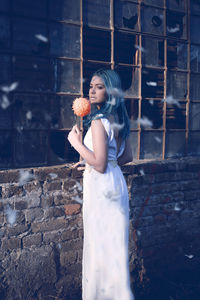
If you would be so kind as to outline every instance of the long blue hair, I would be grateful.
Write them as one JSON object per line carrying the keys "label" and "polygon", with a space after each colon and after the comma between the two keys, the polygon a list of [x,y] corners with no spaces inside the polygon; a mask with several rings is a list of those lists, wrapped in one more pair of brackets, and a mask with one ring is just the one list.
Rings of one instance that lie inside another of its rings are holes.
{"label": "long blue hair", "polygon": [[112,114],[115,118],[116,114],[118,117],[118,122],[123,126],[119,126],[119,136],[124,140],[129,135],[130,131],[130,123],[126,108],[124,101],[124,98],[121,86],[121,80],[117,72],[113,70],[107,69],[99,69],[94,73],[92,77],[96,76],[100,77],[104,84],[106,89],[107,94],[107,98],[105,102],[100,109],[95,108],[95,110],[84,120],[84,124],[88,127],[91,125],[91,121],[96,119],[105,118]]}

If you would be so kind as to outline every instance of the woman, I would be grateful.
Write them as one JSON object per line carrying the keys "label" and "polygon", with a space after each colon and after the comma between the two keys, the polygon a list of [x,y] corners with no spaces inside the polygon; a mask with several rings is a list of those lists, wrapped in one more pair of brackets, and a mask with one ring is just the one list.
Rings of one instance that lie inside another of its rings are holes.
{"label": "woman", "polygon": [[90,126],[84,139],[84,143],[81,142],[81,133],[76,124],[68,135],[68,140],[86,162],[86,167],[83,179],[83,214],[84,236],[82,281],[82,300],[134,300],[130,287],[128,256],[129,205],[128,191],[127,186],[119,165],[132,161],[132,154],[128,136],[130,130],[129,121],[124,102],[123,95],[121,91],[121,82],[117,73],[112,70],[98,70],[93,76],[91,80],[89,92],[89,101],[96,106],[97,110],[89,115],[87,122]]}

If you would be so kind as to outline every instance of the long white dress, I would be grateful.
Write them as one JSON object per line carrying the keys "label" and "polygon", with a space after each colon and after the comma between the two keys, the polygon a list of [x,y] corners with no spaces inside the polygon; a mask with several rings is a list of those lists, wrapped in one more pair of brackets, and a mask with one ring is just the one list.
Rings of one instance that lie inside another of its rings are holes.
{"label": "long white dress", "polygon": [[[134,298],[130,288],[129,265],[128,260],[128,243],[129,221],[129,200],[127,186],[123,175],[120,168],[117,164],[117,148],[116,141],[114,137],[114,132],[109,121],[104,117],[101,120],[107,133],[108,153],[108,165],[105,173],[99,173],[92,167],[87,164],[83,179],[83,217],[84,235],[82,279],[82,300],[133,300]],[[84,144],[91,150],[93,150],[91,128],[89,128],[84,139]],[[118,156],[122,154],[124,149],[124,143],[119,152]]]}

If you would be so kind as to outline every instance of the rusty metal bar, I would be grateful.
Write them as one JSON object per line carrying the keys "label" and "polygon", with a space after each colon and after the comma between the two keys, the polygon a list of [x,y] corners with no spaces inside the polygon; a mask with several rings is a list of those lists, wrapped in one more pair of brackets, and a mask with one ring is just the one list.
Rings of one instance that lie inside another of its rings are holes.
{"label": "rusty metal bar", "polygon": [[[138,81],[139,85],[138,92],[138,100],[139,98],[138,105],[138,119],[142,118],[141,117],[141,108],[142,102],[141,104],[142,98],[141,86],[142,84],[142,53],[141,49],[142,45],[141,26],[141,4],[142,0],[139,0],[139,4],[138,9],[139,7],[138,15],[139,29],[140,33],[139,38],[139,49],[141,50],[137,50],[139,55],[139,76]],[[140,159],[140,155],[141,141],[141,126],[139,121],[138,123],[138,146],[137,159]]]}
{"label": "rusty metal bar", "polygon": [[187,78],[187,96],[186,101],[187,99],[186,110],[186,128],[185,145],[185,155],[189,154],[188,153],[188,148],[189,130],[189,122],[190,104],[190,77],[191,73],[190,62],[190,49],[191,45],[190,32],[190,0],[188,0],[187,3],[187,33],[188,41],[187,48],[188,52],[187,61],[187,71],[188,69]]}
{"label": "rusty metal bar", "polygon": [[[165,36],[164,43],[164,92],[164,99],[166,99],[167,93],[167,47],[166,30],[166,0],[164,0],[164,12],[163,16],[164,32],[164,38]],[[162,153],[162,159],[165,159],[166,141],[166,101],[164,101],[163,104],[163,136]]]}

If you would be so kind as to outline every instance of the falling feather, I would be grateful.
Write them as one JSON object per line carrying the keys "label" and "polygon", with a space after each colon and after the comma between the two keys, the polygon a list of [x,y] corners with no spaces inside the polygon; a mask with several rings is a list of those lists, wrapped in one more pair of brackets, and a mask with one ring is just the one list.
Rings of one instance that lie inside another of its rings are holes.
{"label": "falling feather", "polygon": [[179,31],[180,31],[180,26],[178,23],[176,27],[168,27],[167,25],[167,31],[171,33],[175,33]]}
{"label": "falling feather", "polygon": [[149,81],[151,82],[147,82],[145,83],[149,86],[155,86],[153,87],[157,86],[157,82],[155,82]]}
{"label": "falling feather", "polygon": [[142,52],[146,52],[146,51],[142,46],[140,47],[139,45],[135,45],[134,47]]}
{"label": "falling feather", "polygon": [[162,142],[161,138],[160,138],[156,136],[153,138],[159,143],[161,143]]}
{"label": "falling feather", "polygon": [[146,175],[145,174],[143,169],[139,169],[141,170],[139,171],[142,176]]}
{"label": "falling feather", "polygon": [[59,176],[55,173],[49,173],[49,176],[53,179],[57,178]]}
{"label": "falling feather", "polygon": [[144,117],[142,118],[138,118],[137,122],[143,126],[144,127],[152,127],[153,125],[152,121],[147,118],[148,117]]}
{"label": "falling feather", "polygon": [[3,86],[0,88],[3,92],[7,93],[11,92],[17,88],[18,86],[18,82],[13,82],[12,84],[7,86]]}
{"label": "falling feather", "polygon": [[43,42],[48,42],[48,38],[43,35],[39,34],[36,34],[35,37]]}
{"label": "falling feather", "polygon": [[193,255],[186,255],[188,254],[184,255],[190,259],[191,259],[195,256]]}
{"label": "falling feather", "polygon": [[7,221],[10,225],[14,225],[12,224],[16,223],[16,218],[17,214],[15,210],[13,210],[9,205],[6,210]]}
{"label": "falling feather", "polygon": [[180,108],[181,106],[179,102],[177,101],[179,100],[174,99],[172,95],[168,95],[170,96],[167,96],[167,98],[162,100],[162,101],[167,103],[168,104],[173,104],[178,105],[176,106]]}
{"label": "falling feather", "polygon": [[179,203],[176,203],[174,209],[176,211],[180,211],[181,209],[179,205],[177,204]]}
{"label": "falling feather", "polygon": [[0,104],[2,109],[7,109],[9,107],[10,103],[10,102],[7,96],[6,95],[2,95],[2,98],[0,100]]}
{"label": "falling feather", "polygon": [[117,123],[116,124],[115,122],[111,124],[111,129],[114,130],[120,130],[124,127],[124,123],[121,124]]}
{"label": "falling feather", "polygon": [[32,174],[28,171],[26,171],[20,170],[19,173],[19,177],[18,184],[21,186],[25,184],[30,181],[30,180],[34,178],[34,175]]}
{"label": "falling feather", "polygon": [[29,120],[33,119],[32,118],[32,112],[30,111],[29,110],[26,114],[26,118]]}

